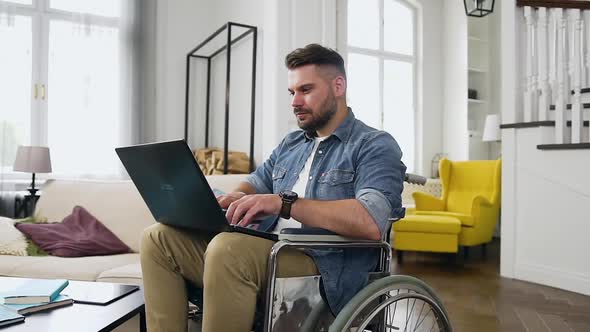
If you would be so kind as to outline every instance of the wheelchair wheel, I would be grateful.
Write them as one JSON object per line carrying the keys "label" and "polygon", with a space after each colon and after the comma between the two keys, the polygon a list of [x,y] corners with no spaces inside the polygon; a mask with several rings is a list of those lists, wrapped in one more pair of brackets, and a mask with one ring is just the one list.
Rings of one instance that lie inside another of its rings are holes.
{"label": "wheelchair wheel", "polygon": [[401,331],[435,331],[452,332],[452,328],[446,312],[441,302],[431,288],[419,279],[408,276],[395,275],[387,277],[374,281],[358,293],[342,310],[331,325],[329,331],[334,332],[341,332],[346,331],[357,332],[372,331],[370,332]]}

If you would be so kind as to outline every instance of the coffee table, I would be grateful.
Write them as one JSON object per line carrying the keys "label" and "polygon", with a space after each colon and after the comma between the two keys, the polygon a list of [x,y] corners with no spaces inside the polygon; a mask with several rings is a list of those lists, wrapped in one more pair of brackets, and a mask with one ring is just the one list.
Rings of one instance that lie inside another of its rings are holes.
{"label": "coffee table", "polygon": [[[140,288],[139,290],[129,294],[107,305],[96,305],[76,303],[72,305],[53,309],[48,311],[34,313],[26,316],[25,322],[7,326],[0,328],[2,332],[44,331],[47,332],[80,331],[110,331],[127,321],[139,313],[140,317],[140,332],[146,332],[145,313],[145,307],[143,295],[143,290]],[[0,291],[4,291],[10,289],[14,284],[22,282],[23,278],[0,277]],[[70,284],[80,287],[85,287],[89,288],[96,287],[96,282],[70,281]],[[67,293],[67,288],[62,292]]]}

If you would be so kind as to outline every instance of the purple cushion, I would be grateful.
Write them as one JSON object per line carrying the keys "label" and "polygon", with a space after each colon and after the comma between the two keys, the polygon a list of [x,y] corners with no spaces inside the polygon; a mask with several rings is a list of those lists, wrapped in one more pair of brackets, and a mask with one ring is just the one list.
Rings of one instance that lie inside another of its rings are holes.
{"label": "purple cushion", "polygon": [[128,253],[132,250],[118,238],[107,228],[87,211],[83,207],[75,206],[71,215],[65,217],[61,223],[37,224],[17,224],[16,227],[42,249],[52,255],[63,257],[79,257]]}

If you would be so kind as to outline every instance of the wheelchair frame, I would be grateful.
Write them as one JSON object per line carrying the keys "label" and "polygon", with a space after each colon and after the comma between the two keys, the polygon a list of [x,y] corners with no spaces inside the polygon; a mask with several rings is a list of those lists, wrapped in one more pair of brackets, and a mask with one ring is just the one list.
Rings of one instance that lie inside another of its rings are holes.
{"label": "wheelchair frame", "polygon": [[[264,332],[272,332],[273,304],[273,300],[275,296],[276,273],[278,261],[278,255],[281,249],[286,248],[306,249],[329,248],[380,248],[381,252],[377,272],[389,272],[392,255],[392,249],[387,240],[391,231],[386,232],[381,241],[375,241],[351,239],[335,235],[313,235],[316,230],[309,228],[309,234],[299,235],[288,235],[280,234],[278,242],[274,244],[270,252],[267,270],[269,279],[266,290],[265,303]],[[392,222],[398,219],[390,219]]]}

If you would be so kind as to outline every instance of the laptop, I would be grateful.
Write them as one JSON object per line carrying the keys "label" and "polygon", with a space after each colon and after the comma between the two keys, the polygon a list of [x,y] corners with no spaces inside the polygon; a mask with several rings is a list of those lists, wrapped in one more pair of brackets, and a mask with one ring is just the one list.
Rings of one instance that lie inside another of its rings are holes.
{"label": "laptop", "polygon": [[168,225],[213,233],[226,232],[238,232],[277,241],[277,234],[229,224],[226,217],[205,177],[197,163],[190,149],[184,140],[176,140],[115,148],[116,152],[156,221]]}

